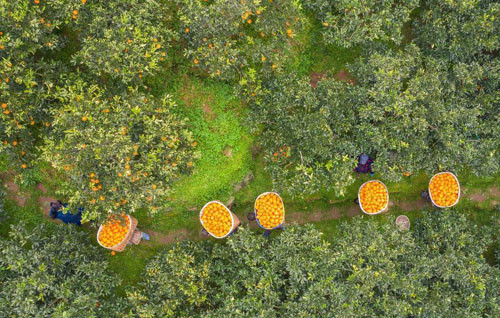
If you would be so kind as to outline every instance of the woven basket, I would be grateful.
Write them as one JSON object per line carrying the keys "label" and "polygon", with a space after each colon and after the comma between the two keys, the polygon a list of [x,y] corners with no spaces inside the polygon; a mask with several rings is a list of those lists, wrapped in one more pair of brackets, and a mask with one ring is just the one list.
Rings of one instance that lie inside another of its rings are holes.
{"label": "woven basket", "polygon": [[[204,205],[200,211],[200,216],[199,214],[200,222],[203,227],[209,234],[215,238],[220,239],[224,238],[231,234],[236,228],[240,223],[238,217],[227,208],[222,202],[215,200],[209,202]],[[215,235],[206,229],[206,228],[203,223],[202,219],[203,211],[207,205],[211,204],[212,203],[217,203],[221,205],[229,212],[231,216],[232,226],[230,231],[223,236],[220,237]]]}
{"label": "woven basket", "polygon": [[408,230],[410,227],[411,222],[410,221],[408,217],[404,215],[400,215],[396,218],[395,223],[397,227],[400,231],[404,230]]}
{"label": "woven basket", "polygon": [[[382,182],[378,180],[371,180],[366,182],[361,185],[358,191],[358,202],[361,209],[363,213],[370,215],[374,215],[386,212],[387,210],[388,212],[389,198],[389,193],[387,188],[386,185]],[[381,210],[377,212],[373,213],[369,213],[365,211],[361,203],[360,194],[361,189],[368,183],[373,182],[375,182],[373,181],[381,183],[384,187],[386,191],[387,195],[387,202],[384,208]]]}
{"label": "woven basket", "polygon": [[129,229],[126,235],[122,241],[118,244],[114,246],[110,247],[104,246],[99,240],[99,235],[102,228],[102,224],[99,228],[97,235],[97,242],[104,248],[119,252],[123,251],[127,245],[127,244],[131,238],[137,226],[138,222],[137,220],[129,215],[127,215],[130,221]]}
{"label": "woven basket", "polygon": [[[434,175],[430,180],[428,186],[428,190],[429,196],[433,205],[440,208],[446,208],[451,207],[457,204],[459,201],[461,193],[460,185],[458,179],[453,173],[449,172],[442,172]],[[458,195],[457,199],[452,205],[448,206],[441,206],[435,203],[432,197],[431,191],[430,190],[430,186],[431,182],[434,178],[435,177],[442,174],[449,174],[453,176],[458,186]]]}
{"label": "woven basket", "polygon": [[[285,219],[285,212],[284,205],[283,201],[281,197],[278,193],[274,192],[264,192],[257,197],[254,204],[254,209],[255,219],[258,225],[262,228],[266,230],[271,230],[279,228],[284,225]],[[280,198],[283,208],[283,217],[279,225],[273,228],[267,228],[261,225],[257,216],[257,214],[256,203],[261,196],[269,194],[272,193],[276,195]]]}

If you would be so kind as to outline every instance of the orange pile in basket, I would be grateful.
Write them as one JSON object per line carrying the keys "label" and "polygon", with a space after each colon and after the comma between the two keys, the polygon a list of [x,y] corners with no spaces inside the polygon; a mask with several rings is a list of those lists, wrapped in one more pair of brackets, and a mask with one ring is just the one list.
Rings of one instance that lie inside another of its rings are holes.
{"label": "orange pile in basket", "polygon": [[385,208],[388,202],[387,190],[383,184],[377,181],[372,181],[367,183],[360,189],[359,198],[362,208],[368,213],[375,213],[379,212]]}
{"label": "orange pile in basket", "polygon": [[453,205],[457,201],[459,192],[459,186],[454,176],[448,173],[436,175],[430,180],[429,188],[430,194],[434,203],[440,206],[447,207]]}
{"label": "orange pile in basket", "polygon": [[106,224],[102,225],[98,238],[100,243],[104,246],[108,247],[112,247],[117,245],[123,241],[129,230],[130,224],[130,220],[126,215],[122,215],[122,217],[111,216]]}
{"label": "orange pile in basket", "polygon": [[283,220],[284,214],[284,207],[281,198],[277,195],[273,193],[269,193],[259,197],[255,204],[256,216],[262,226],[269,229],[274,228],[281,224]]}
{"label": "orange pile in basket", "polygon": [[217,237],[222,237],[228,233],[232,228],[232,218],[229,211],[221,204],[213,202],[207,205],[202,211],[201,219],[202,223],[206,230],[212,234]]}

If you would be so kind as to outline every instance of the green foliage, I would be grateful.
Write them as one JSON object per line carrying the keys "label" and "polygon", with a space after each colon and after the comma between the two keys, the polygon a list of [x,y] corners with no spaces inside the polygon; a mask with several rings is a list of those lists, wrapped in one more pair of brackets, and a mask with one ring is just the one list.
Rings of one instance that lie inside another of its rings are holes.
{"label": "green foliage", "polygon": [[73,62],[78,65],[84,65],[93,74],[104,78],[109,77],[120,80],[126,84],[138,84],[142,82],[142,77],[151,75],[158,71],[170,56],[171,42],[177,40],[179,34],[171,29],[173,10],[162,1],[129,0],[131,1],[90,1],[85,7],[77,21],[81,31],[78,35],[81,43],[81,48],[73,57]]}
{"label": "green foliage", "polygon": [[125,96],[109,96],[101,89],[94,85],[87,85],[81,81],[77,82],[60,90],[59,97],[64,106],[61,110],[56,112],[53,134],[47,139],[44,154],[45,158],[68,177],[67,183],[61,190],[61,194],[69,198],[70,207],[84,207],[84,220],[95,219],[103,220],[111,213],[132,212],[141,207],[145,207],[152,212],[156,211],[169,192],[171,183],[183,173],[188,173],[192,168],[196,155],[194,151],[192,134],[187,128],[185,122],[170,112],[175,105],[169,95],[160,100],[156,100],[132,90]]}
{"label": "green foliage", "polygon": [[313,193],[321,189],[334,189],[340,193],[353,181],[352,170],[355,163],[354,158],[361,150],[351,136],[356,123],[354,97],[348,95],[353,87],[333,80],[322,80],[316,89],[312,88],[308,79],[288,75],[269,82],[265,88],[267,93],[264,97],[262,103],[254,105],[252,116],[258,127],[262,127],[261,142],[265,149],[264,156],[266,163],[266,167],[273,177],[273,183],[277,189],[286,190],[293,194]]}
{"label": "green foliage", "polygon": [[419,4],[420,0],[408,0],[404,1],[386,0],[355,1],[349,0],[313,0],[304,2],[305,7],[311,10],[322,23],[324,38],[327,43],[335,44],[345,47],[349,47],[368,43],[375,40],[385,41],[389,41],[399,44],[402,40],[402,25],[410,19],[410,14]]}
{"label": "green foliage", "polygon": [[284,64],[283,53],[289,50],[294,37],[303,28],[299,10],[300,6],[298,1],[280,0],[265,2],[258,0],[241,1],[223,0],[208,1],[196,0],[177,0],[179,7],[179,16],[182,28],[180,32],[187,45],[186,54],[190,59],[194,67],[199,69],[205,75],[239,83],[243,93],[250,98],[260,94],[260,82],[263,78],[281,70]]}
{"label": "green foliage", "polygon": [[[476,87],[480,68],[457,66],[455,72],[449,70],[447,62],[430,57],[425,57],[416,46],[410,45],[403,50],[393,53],[389,51],[375,52],[360,59],[349,68],[357,81],[355,86],[328,79],[322,80],[315,89],[311,87],[308,79],[289,76],[264,83],[267,93],[260,104],[254,104],[253,121],[263,126],[262,143],[265,147],[270,170],[275,183],[281,188],[297,194],[309,193],[322,189],[333,189],[341,194],[353,179],[349,172],[355,166],[354,157],[364,152],[375,158],[375,170],[391,181],[400,181],[403,172],[414,172],[423,170],[431,174],[441,170],[457,171],[466,166],[478,175],[490,175],[500,170],[497,154],[500,143],[500,118],[494,110],[499,102],[497,94],[491,91],[478,92]],[[290,147],[289,157],[282,156],[282,147]]]}
{"label": "green foliage", "polygon": [[35,187],[36,185],[42,181],[43,177],[43,175],[38,166],[34,165],[34,166],[23,171],[23,173],[17,176],[16,177],[16,183],[20,185],[22,188],[27,189]]}
{"label": "green foliage", "polygon": [[434,0],[424,0],[419,19],[414,21],[414,28],[416,32],[416,40],[420,47],[428,54],[448,60],[454,63],[498,59],[498,51],[500,47],[500,5],[499,1],[482,0],[444,1]]}
{"label": "green foliage", "polygon": [[167,317],[182,316],[226,317],[247,316],[284,317],[337,317],[353,316],[358,317],[391,316],[406,317],[417,316],[441,316],[446,314],[473,316],[497,316],[500,312],[498,302],[500,282],[498,269],[490,266],[482,256],[491,241],[490,230],[479,229],[464,217],[450,211],[442,213],[434,211],[417,220],[410,231],[400,233],[394,226],[394,217],[382,225],[360,218],[341,224],[338,235],[331,244],[323,242],[321,234],[311,227],[289,227],[279,236],[269,241],[246,230],[241,230],[224,244],[183,242],[156,256],[145,269],[145,281],[141,287],[127,294],[132,306],[128,315],[146,317],[162,315]]}
{"label": "green foliage", "polygon": [[35,147],[40,134],[45,134],[50,124],[49,109],[54,106],[49,97],[57,78],[57,74],[66,71],[61,63],[53,59],[54,54],[65,46],[68,40],[64,31],[72,25],[71,8],[77,9],[81,6],[81,2],[76,0],[59,0],[36,4],[31,1],[0,1],[0,103],[2,107],[0,115],[0,149],[7,154],[15,169],[20,171],[32,165],[38,156],[38,152]]}
{"label": "green foliage", "polygon": [[324,36],[322,32],[323,25],[308,15],[305,19],[304,27],[301,33],[298,34],[289,57],[283,57],[289,59],[285,68],[285,72],[291,73],[295,73],[300,76],[309,75],[313,72],[320,73],[330,73],[334,74],[345,68],[346,64],[354,62],[360,53],[360,49],[356,47],[347,48],[324,42]]}
{"label": "green foliage", "polygon": [[0,222],[4,222],[8,217],[8,215],[4,205],[5,201],[5,193],[2,188],[1,190],[0,188]]}
{"label": "green foliage", "polygon": [[209,81],[203,82],[191,78],[187,83],[177,90],[174,95],[179,98],[179,105],[184,106],[177,109],[181,116],[188,118],[188,124],[197,145],[197,149],[202,155],[195,163],[193,174],[184,177],[172,187],[175,192],[172,196],[173,201],[183,206],[190,205],[202,204],[217,197],[223,201],[232,191],[234,184],[241,181],[251,168],[251,147],[254,139],[249,130],[241,121],[245,113],[240,101],[234,96],[232,86]]}
{"label": "green foliage", "polygon": [[84,233],[76,231],[74,227],[61,225],[49,227],[42,224],[30,232],[21,225],[12,226],[9,239],[0,238],[0,307],[4,316],[60,317],[82,317],[111,316],[114,304],[110,298],[118,281],[107,270],[107,263],[102,260],[102,250],[90,244]]}

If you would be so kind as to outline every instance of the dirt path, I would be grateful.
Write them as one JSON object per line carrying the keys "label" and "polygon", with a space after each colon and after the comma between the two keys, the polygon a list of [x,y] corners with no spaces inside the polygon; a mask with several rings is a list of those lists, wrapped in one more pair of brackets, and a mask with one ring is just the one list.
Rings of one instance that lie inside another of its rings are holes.
{"label": "dirt path", "polygon": [[[344,216],[347,217],[354,217],[361,214],[361,210],[358,205],[353,204],[348,207],[337,207],[333,206],[328,210],[317,210],[310,213],[293,212],[286,215],[286,224],[293,224],[318,223],[326,220],[339,219]],[[207,239],[201,235],[201,229],[194,234],[190,233],[185,229],[178,229],[163,233],[151,230],[147,228],[140,228],[151,236],[151,242],[145,242],[144,244],[158,243],[164,245],[169,245],[187,239],[198,240]],[[31,198],[31,193],[21,191],[14,181],[15,175],[11,172],[3,172],[0,176],[8,198],[12,199],[18,206],[24,207]],[[466,187],[462,187],[463,198],[470,200],[479,204],[489,200],[489,204],[494,206],[500,203],[500,190],[494,185],[480,191],[469,192]],[[411,202],[399,200],[394,202],[390,201],[390,207],[397,207],[403,211],[421,210],[427,207],[432,207],[431,203],[421,198]],[[51,221],[48,217],[50,208],[49,203],[57,199],[46,195],[48,191],[43,184],[38,184],[35,188],[42,194],[37,199],[39,208],[42,213]],[[258,228],[257,222],[247,222],[246,217],[240,217],[242,224],[246,224],[252,229]],[[332,204],[340,202],[333,201]]]}

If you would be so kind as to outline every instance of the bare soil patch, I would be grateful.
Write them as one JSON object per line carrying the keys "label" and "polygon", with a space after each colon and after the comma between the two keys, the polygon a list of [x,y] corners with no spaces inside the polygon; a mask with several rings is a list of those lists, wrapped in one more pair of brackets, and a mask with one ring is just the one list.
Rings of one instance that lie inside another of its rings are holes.
{"label": "bare soil patch", "polygon": [[362,214],[361,213],[361,208],[357,205],[351,205],[353,206],[349,207],[346,213],[348,217],[351,217]]}
{"label": "bare soil patch", "polygon": [[159,242],[157,243],[164,244],[171,244],[188,238],[188,231],[184,229],[180,229],[172,231],[171,231],[167,234],[163,234],[158,232],[145,229],[144,232],[145,232],[150,235],[152,241]]}
{"label": "bare soil patch", "polygon": [[310,215],[309,219],[313,222],[318,222],[322,220],[326,219],[321,211],[317,211]]}
{"label": "bare soil patch", "polygon": [[339,219],[342,215],[341,210],[335,207],[333,207],[328,213],[328,218],[331,219]]}
{"label": "bare soil patch", "polygon": [[17,206],[23,207],[27,204],[26,203],[30,197],[30,194],[21,192],[17,184],[15,184],[13,180],[6,180],[3,185],[7,192],[9,198],[13,199],[16,203]]}
{"label": "bare soil patch", "polygon": [[320,73],[314,72],[310,74],[310,83],[313,88],[315,88],[317,87],[317,83],[325,76],[325,73],[324,72]]}
{"label": "bare soil patch", "polygon": [[495,198],[500,198],[500,191],[497,187],[493,186],[494,187],[490,187],[488,191],[490,195],[491,196]]}
{"label": "bare soil patch", "polygon": [[229,157],[227,158],[232,157],[233,153],[233,148],[231,146],[227,145],[223,150],[222,152],[224,156]]}
{"label": "bare soil patch", "polygon": [[484,193],[480,192],[477,192],[470,194],[468,197],[472,200],[476,202],[481,203],[487,200],[487,196]]}
{"label": "bare soil patch", "polygon": [[343,81],[349,84],[355,85],[355,79],[346,71],[342,69],[333,77],[338,80]]}
{"label": "bare soil patch", "polygon": [[398,206],[404,211],[420,210],[430,205],[430,203],[425,201],[425,200],[421,198],[411,202],[403,201],[398,201],[394,204]]}
{"label": "bare soil patch", "polygon": [[45,194],[45,192],[46,194],[48,190],[46,188],[43,184],[37,184],[35,188]]}
{"label": "bare soil patch", "polygon": [[204,101],[203,105],[202,106],[202,111],[203,109],[205,119],[210,120],[216,119],[214,118],[216,117],[215,115],[209,104],[212,102],[214,98],[212,96],[208,96],[208,101]]}
{"label": "bare soil patch", "polygon": [[292,223],[303,224],[307,222],[303,213],[295,212],[296,213],[291,213],[286,215],[287,223]]}

